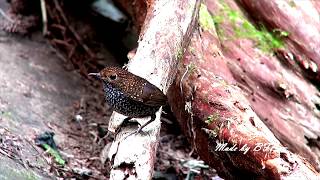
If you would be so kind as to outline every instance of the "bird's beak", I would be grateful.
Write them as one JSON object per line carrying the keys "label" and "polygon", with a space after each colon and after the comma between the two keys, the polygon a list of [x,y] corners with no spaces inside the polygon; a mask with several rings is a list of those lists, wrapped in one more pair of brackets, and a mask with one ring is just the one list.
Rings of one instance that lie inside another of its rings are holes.
{"label": "bird's beak", "polygon": [[87,75],[92,76],[93,76],[99,79],[101,78],[101,77],[100,73],[90,73]]}

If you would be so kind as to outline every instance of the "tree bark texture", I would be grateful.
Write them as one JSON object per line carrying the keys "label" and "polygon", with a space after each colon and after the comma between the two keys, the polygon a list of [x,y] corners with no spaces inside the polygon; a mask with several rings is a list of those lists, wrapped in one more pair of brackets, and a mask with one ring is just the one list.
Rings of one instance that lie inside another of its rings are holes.
{"label": "tree bark texture", "polygon": [[[175,0],[165,1],[159,0],[149,2],[145,20],[140,35],[139,44],[135,55],[128,65],[129,71],[146,79],[166,92],[176,73],[179,56],[185,48],[190,40],[190,36],[197,20],[197,16],[200,5],[200,1],[196,0]],[[115,141],[111,146],[109,153],[109,158],[112,164],[111,179],[123,179],[127,178],[140,179],[152,179],[153,168],[160,129],[160,119],[161,109],[157,114],[156,120],[143,129],[143,133],[131,136],[125,139],[122,138],[130,131],[131,132],[138,128],[130,126],[122,127],[117,134]],[[115,132],[118,128],[124,118],[121,114],[114,113],[109,123],[109,130]],[[148,118],[136,119],[142,125]]]}
{"label": "tree bark texture", "polygon": [[[169,73],[159,73],[162,78],[168,74],[173,75],[177,67],[177,74],[174,81],[168,91],[169,103],[182,128],[203,160],[216,169],[220,176],[229,179],[244,177],[253,177],[267,179],[290,179],[295,178],[312,179],[319,178],[320,137],[320,93],[314,84],[319,84],[319,73],[318,68],[320,60],[319,55],[320,44],[319,21],[320,4],[316,1],[282,0],[261,0],[257,1],[243,0],[205,0],[200,8],[197,30],[192,34],[191,43],[183,50],[169,51],[177,54],[170,57],[182,57],[177,66],[169,63],[171,68]],[[160,13],[173,5],[158,11],[154,6],[159,2],[147,1],[135,1],[139,6],[132,8],[126,1],[118,0],[121,5],[131,14],[138,28],[142,27],[141,40],[145,40],[146,33],[154,27],[164,33],[163,24],[151,24],[155,14]],[[160,53],[158,58],[150,49],[144,49],[140,41],[138,52],[134,60],[136,66],[129,66],[130,70],[145,77],[149,75],[149,68],[143,72],[139,71],[144,63],[135,60],[140,59],[168,59]],[[166,34],[158,34],[160,39],[170,47],[172,42],[179,42]],[[133,14],[141,13],[141,7],[149,7],[144,23]],[[181,29],[177,23],[171,23],[171,30],[166,30],[169,34],[173,31],[177,33]],[[163,72],[167,72],[167,66],[158,66]],[[144,51],[149,52],[142,56],[137,56]],[[164,47],[151,44],[149,47]],[[157,86],[160,81],[153,81]]]}
{"label": "tree bark texture", "polygon": [[[170,104],[182,128],[190,138],[200,156],[216,169],[222,177],[231,178],[251,176],[255,177],[277,179],[306,178],[313,179],[320,175],[315,169],[319,169],[319,132],[320,128],[319,113],[319,90],[305,77],[317,82],[317,52],[310,49],[318,47],[318,39],[312,39],[309,43],[308,38],[316,33],[312,29],[318,28],[319,24],[310,20],[310,17],[301,12],[308,11],[298,6],[289,14],[302,14],[299,20],[311,26],[309,34],[298,33],[296,22],[290,25],[286,18],[277,14],[285,13],[286,9],[279,5],[280,1],[234,1],[230,0],[220,1],[208,0],[200,7],[200,29],[193,34],[191,43],[179,64],[178,73],[173,85],[169,90]],[[270,38],[271,34],[266,33],[276,28],[280,32],[286,32],[290,34],[284,37],[284,45],[279,45],[280,40]],[[259,16],[261,12],[267,19],[264,27],[257,28],[261,21],[252,21],[257,23],[252,25],[250,21],[256,19],[250,15]],[[245,14],[239,9],[248,8],[250,2],[253,13]],[[306,66],[300,61],[298,56],[306,58]],[[296,62],[289,64],[290,59],[283,60],[292,56]],[[225,143],[230,147],[229,151],[221,145]],[[272,11],[267,7],[277,6],[278,8]],[[247,153],[241,151],[246,147],[250,147]],[[270,40],[272,44],[265,44],[261,40],[265,41]],[[279,24],[286,24],[287,30]],[[299,36],[307,36],[301,41]],[[313,8],[313,12],[319,13]]]}

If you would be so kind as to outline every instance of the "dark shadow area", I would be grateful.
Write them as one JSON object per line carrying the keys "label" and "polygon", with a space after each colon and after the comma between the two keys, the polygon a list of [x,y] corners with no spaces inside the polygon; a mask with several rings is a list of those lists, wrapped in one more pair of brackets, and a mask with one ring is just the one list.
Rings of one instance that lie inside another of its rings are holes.
{"label": "dark shadow area", "polygon": [[[20,21],[9,23],[3,17],[0,21],[7,23],[7,34],[0,30],[0,73],[1,77],[0,90],[0,150],[14,148],[13,155],[0,153],[1,161],[6,162],[0,164],[0,178],[17,179],[52,179],[56,177],[83,179],[109,179],[110,165],[105,154],[100,152],[108,151],[114,136],[107,132],[107,128],[112,109],[105,104],[103,91],[100,82],[85,77],[88,72],[96,72],[107,66],[121,66],[128,62],[127,54],[137,47],[138,33],[133,29],[130,17],[126,14],[127,19],[119,23],[104,17],[91,9],[90,5],[93,1],[79,0],[58,0],[46,1],[48,17],[48,31],[45,37],[41,33],[43,25],[38,1],[26,4],[30,0],[11,0],[13,7],[7,13],[12,19]],[[190,169],[183,166],[183,161],[198,159],[191,146],[183,135],[171,111],[170,106],[165,106],[162,121],[160,145],[157,154],[157,161],[155,167],[157,178],[185,178]],[[65,160],[66,166],[57,163],[54,157],[43,148],[37,147],[34,141],[35,137],[46,132],[54,132],[53,139],[61,156]],[[29,23],[27,27],[20,24],[27,17],[33,17],[36,21]],[[7,3],[0,2],[0,7],[5,10],[9,7]],[[22,32],[19,36],[11,35]],[[210,172],[204,175],[209,178]],[[59,3],[58,7],[55,2]]]}

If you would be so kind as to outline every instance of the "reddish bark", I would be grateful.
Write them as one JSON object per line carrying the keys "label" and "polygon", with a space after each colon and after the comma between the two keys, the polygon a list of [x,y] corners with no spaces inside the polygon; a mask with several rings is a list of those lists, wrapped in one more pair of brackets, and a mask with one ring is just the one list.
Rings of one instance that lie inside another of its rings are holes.
{"label": "reddish bark", "polygon": [[[218,32],[223,32],[223,36],[218,36],[214,29],[204,30],[193,34],[192,42],[179,65],[176,79],[168,92],[171,106],[182,128],[192,141],[194,146],[201,157],[219,172],[223,177],[232,178],[248,176],[277,179],[304,178],[312,179],[320,175],[313,168],[319,168],[320,147],[319,139],[320,131],[319,92],[305,77],[319,83],[320,78],[318,69],[320,60],[319,25],[318,15],[320,7],[317,1],[304,2],[292,1],[296,6],[291,1],[263,0],[255,1],[241,0],[236,3],[230,0],[220,1],[209,0],[205,3],[212,15],[219,15],[224,4],[241,15],[241,8],[245,9],[250,17],[258,24],[262,21],[270,31],[277,28],[289,32],[289,36],[285,39],[286,48],[274,49],[277,57],[258,49],[254,41],[247,38],[234,37],[233,25],[224,13],[224,20],[219,26]],[[240,148],[235,152],[215,151],[218,142],[227,142],[229,146]],[[136,16],[141,10],[141,5],[129,11],[139,28],[143,23]],[[275,150],[266,149],[266,151],[255,149],[262,144],[275,148]],[[246,144],[251,150],[245,154],[238,150]],[[308,162],[292,152],[297,153],[307,158]],[[242,21],[235,24],[240,26]],[[231,84],[238,85],[240,89]],[[124,7],[128,8],[128,3]]]}
{"label": "reddish bark", "polygon": [[[259,50],[252,39],[238,37],[234,38],[234,25],[229,21],[225,13],[224,21],[218,26],[223,33],[223,37],[216,34],[215,29],[204,30],[194,34],[192,41],[179,67],[177,77],[169,92],[170,104],[182,128],[191,139],[199,155],[216,169],[222,177],[232,178],[248,176],[274,179],[307,178],[312,179],[320,175],[313,169],[319,167],[319,132],[320,128],[319,115],[319,91],[301,75],[305,70],[294,71],[294,66],[290,66],[269,53]],[[209,10],[214,16],[221,12],[222,2],[212,0],[206,2]],[[214,151],[218,147],[218,142],[227,142],[229,146],[237,145],[238,151],[232,152]],[[253,151],[260,143],[270,145],[277,149],[273,152]],[[241,13],[240,9],[236,3],[227,0],[223,1],[233,10]],[[246,155],[238,150],[245,145],[252,148]],[[307,54],[305,56],[317,56],[315,52],[306,51],[308,45],[301,44]],[[292,152],[297,153],[308,159],[308,162]],[[285,52],[289,49],[281,49],[277,52]],[[289,43],[288,48],[296,48]],[[232,85],[237,84],[242,90]],[[284,19],[276,19],[283,23]],[[235,25],[242,24],[238,20]],[[293,36],[292,39],[300,37]],[[284,145],[288,150],[284,149]]]}
{"label": "reddish bark", "polygon": [[[300,154],[309,160],[315,167],[319,169],[319,155],[312,151],[310,147],[319,149],[320,147],[309,142],[319,141],[320,131],[320,120],[319,122],[320,113],[317,106],[320,102],[319,95],[319,91],[309,82],[301,76],[300,72],[310,73],[303,69],[300,71],[295,71],[296,63],[291,66],[284,62],[282,58],[278,59],[274,56],[256,50],[251,41],[247,39],[239,39],[236,41],[223,41],[225,47],[224,54],[230,59],[230,69],[238,83],[245,88],[248,94],[247,96],[254,110],[273,132],[280,141],[292,151]],[[278,8],[277,10],[271,10],[275,18],[271,18],[270,13],[268,20],[277,21],[275,28],[283,29],[293,27],[287,31],[292,32],[288,37],[287,44],[289,49],[277,50],[278,56],[280,51],[298,52],[301,48],[290,46],[294,43],[304,47],[310,46],[307,40],[302,40],[313,35],[302,32],[303,27],[299,26],[293,28],[296,21],[293,20],[284,22],[287,18],[282,17],[285,9]],[[273,6],[279,1],[259,1],[259,3],[264,3],[261,8],[256,10],[267,17],[266,7]],[[295,14],[301,14],[299,21],[310,19],[305,14],[300,12],[302,10],[297,7]],[[308,52],[302,51],[295,57],[308,57]],[[231,36],[233,33],[230,28],[224,32]],[[318,27],[318,24],[310,24],[312,29]],[[230,6],[239,10],[233,3],[229,3]],[[303,33],[295,36],[294,33],[299,31]],[[298,61],[299,67],[303,64]],[[284,23],[286,27],[279,26]],[[287,14],[287,17],[294,18],[293,17]],[[212,8],[211,12],[216,12]],[[316,44],[318,40],[313,40]],[[304,36],[303,38],[299,39],[300,36]],[[308,59],[307,63],[312,62]],[[269,22],[265,24],[273,24]]]}
{"label": "reddish bark", "polygon": [[135,26],[139,32],[142,32],[141,29],[145,21],[147,10],[153,9],[150,7],[153,3],[153,1],[151,0],[148,1],[142,0],[129,1],[125,0],[116,0],[115,2],[118,4],[129,14],[133,21]]}
{"label": "reddish bark", "polygon": [[[137,75],[146,79],[166,92],[170,84],[173,80],[176,72],[179,58],[178,54],[187,46],[196,23],[198,11],[200,5],[200,1],[184,0],[186,1],[174,0],[168,1],[155,1],[150,7],[140,35],[139,45],[135,54],[128,64],[128,70]],[[123,137],[127,136],[129,131],[133,132],[138,127],[121,127],[117,133],[116,138],[111,147],[109,153],[109,158],[112,164],[112,169],[110,175],[111,179],[152,179],[153,169],[160,130],[160,120],[161,108],[160,112],[156,113],[156,119],[143,129],[143,133],[139,133],[124,139]],[[115,131],[119,126],[124,118],[115,112],[109,122],[109,131]],[[134,119],[141,122],[147,120],[147,118]]]}
{"label": "reddish bark", "polygon": [[[277,28],[289,32],[289,36],[287,40],[287,53],[291,53],[294,58],[292,59],[283,59],[290,62],[296,62],[299,66],[301,71],[309,78],[319,83],[320,81],[320,74],[319,70],[320,62],[320,18],[319,20],[320,4],[318,1],[277,1],[261,0],[257,1],[245,0],[239,0],[240,4],[250,13],[250,17],[254,18],[257,21],[262,21],[273,29]],[[291,69],[296,69],[295,64],[291,64]]]}
{"label": "reddish bark", "polygon": [[[180,123],[181,127],[191,139],[197,151],[202,158],[218,171],[219,175],[226,178],[245,177],[249,176],[276,179],[297,177],[313,177],[317,174],[309,164],[296,155],[284,149],[279,142],[255,114],[240,89],[226,82],[211,72],[215,65],[205,63],[210,61],[219,64],[226,60],[221,55],[211,56],[205,51],[209,49],[219,55],[219,50],[212,42],[216,40],[212,35],[205,31],[201,35],[195,34],[190,46],[196,48],[197,52],[194,54],[188,51],[183,60],[183,65],[180,66],[178,75],[176,80],[169,90],[169,96],[172,109]],[[234,152],[218,151],[214,151],[218,146],[216,141],[228,143],[228,148],[235,144],[238,149]],[[191,63],[197,68],[192,74],[184,75]],[[263,144],[277,149],[275,151],[269,150],[264,151],[257,148]],[[251,149],[245,154],[239,150],[245,145]],[[185,108],[189,101],[191,107],[185,111],[180,111]],[[212,122],[208,121],[209,116],[214,116]],[[204,39],[207,43],[201,43]],[[204,53],[205,57],[200,57]]]}

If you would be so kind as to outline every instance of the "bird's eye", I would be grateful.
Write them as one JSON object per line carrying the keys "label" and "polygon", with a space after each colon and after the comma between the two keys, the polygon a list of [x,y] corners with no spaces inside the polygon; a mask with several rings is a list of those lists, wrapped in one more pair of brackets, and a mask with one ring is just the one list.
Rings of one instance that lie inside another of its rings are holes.
{"label": "bird's eye", "polygon": [[117,75],[115,74],[109,76],[110,80],[116,80],[117,79]]}

